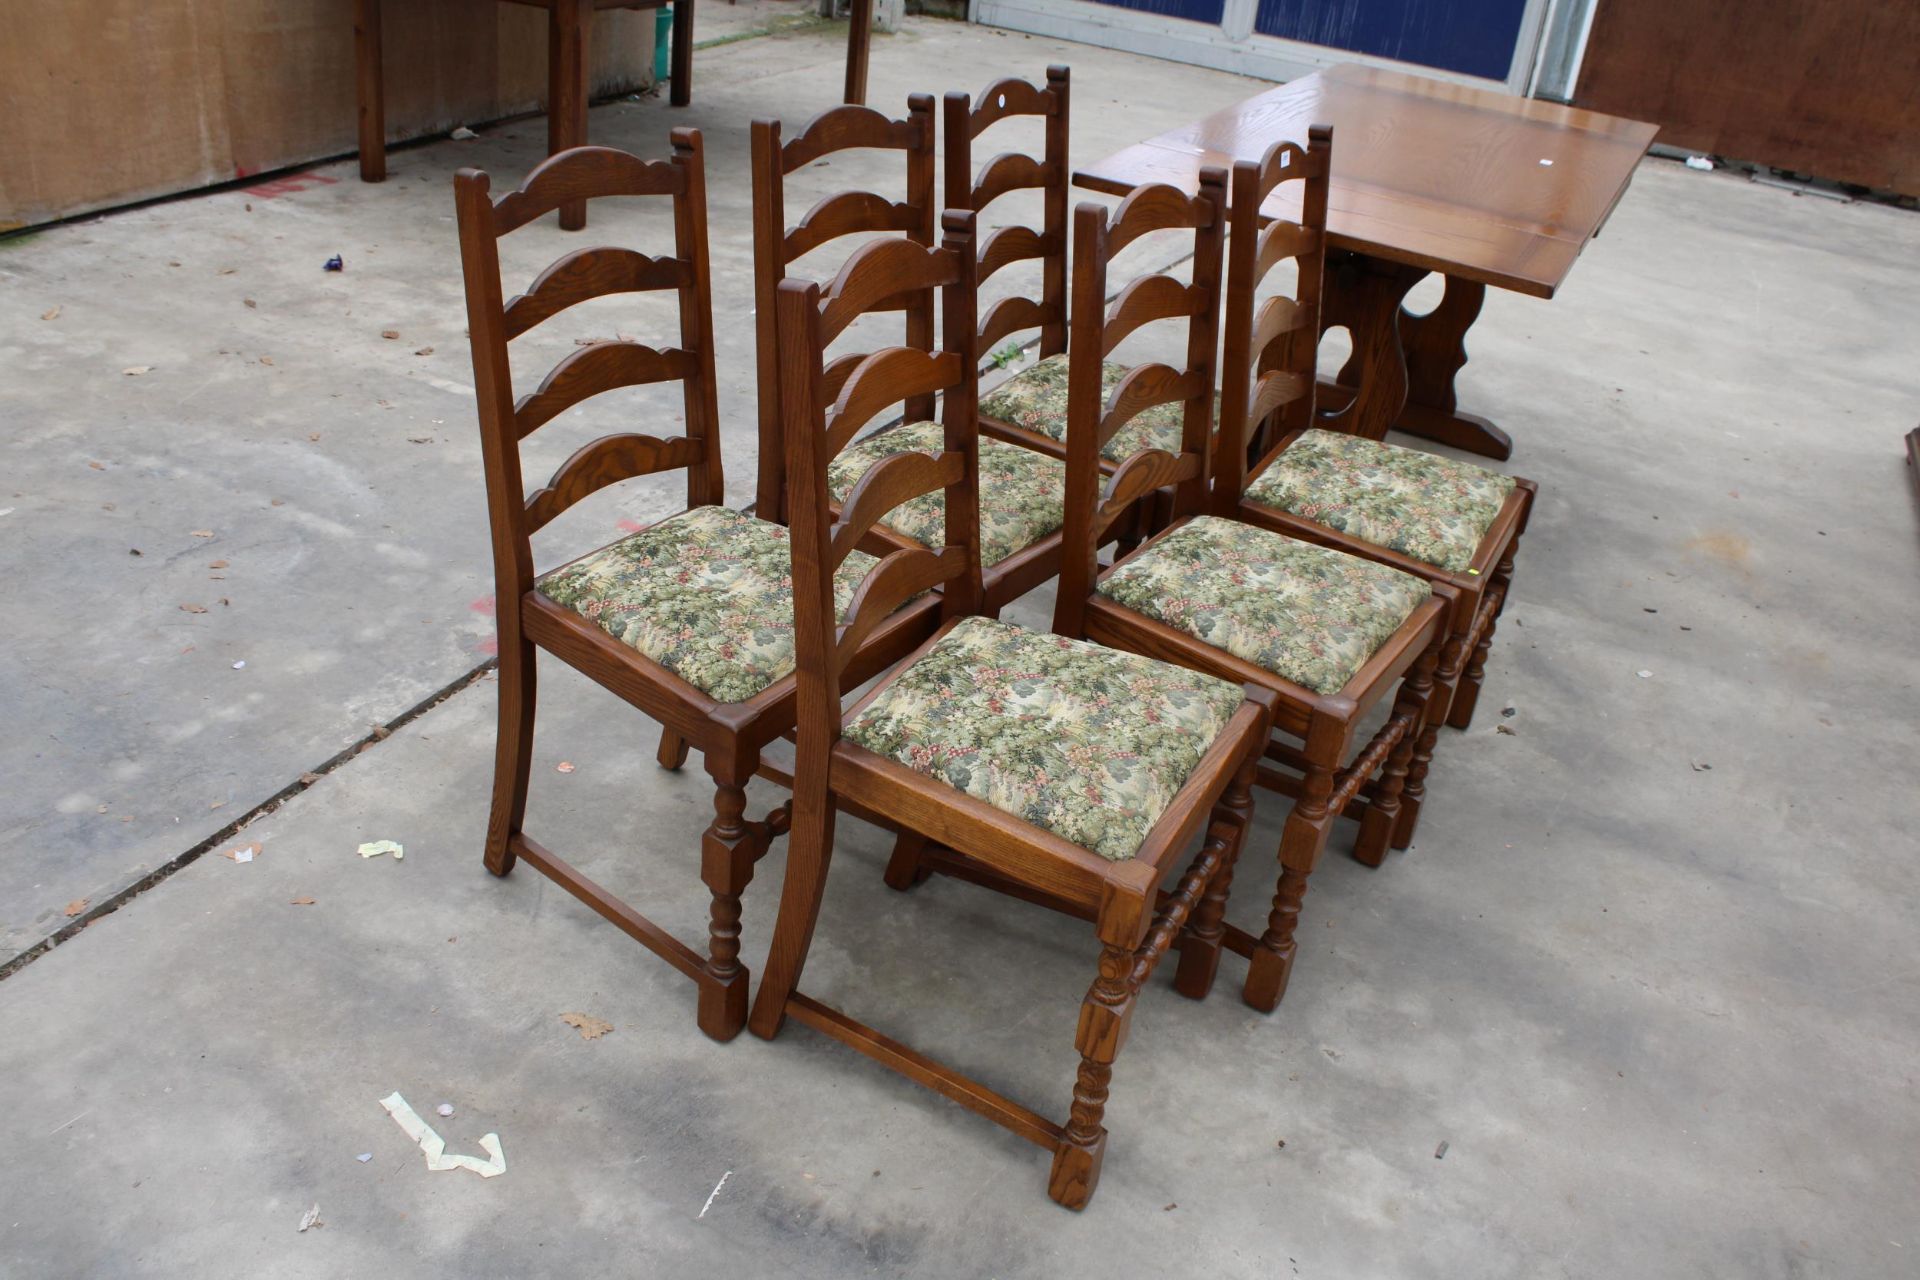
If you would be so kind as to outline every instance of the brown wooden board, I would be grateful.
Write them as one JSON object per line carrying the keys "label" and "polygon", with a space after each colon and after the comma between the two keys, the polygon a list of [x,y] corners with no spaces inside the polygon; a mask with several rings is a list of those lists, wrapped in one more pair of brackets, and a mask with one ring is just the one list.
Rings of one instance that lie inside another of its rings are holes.
{"label": "brown wooden board", "polygon": [[[232,180],[355,150],[356,111],[352,5],[335,0],[71,0],[63,5],[11,6],[0,50],[0,230]],[[407,138],[541,108],[546,92],[545,13],[492,0],[412,0],[388,5],[384,23],[387,137]],[[596,16],[590,82],[596,94],[643,86],[652,80],[653,14],[609,11]]]}
{"label": "brown wooden board", "polygon": [[1908,0],[1754,0],[1732,5],[1713,0],[1602,0],[1596,11],[1575,92],[1578,105],[1658,121],[1665,144],[1910,195],[1920,194],[1920,5]]}

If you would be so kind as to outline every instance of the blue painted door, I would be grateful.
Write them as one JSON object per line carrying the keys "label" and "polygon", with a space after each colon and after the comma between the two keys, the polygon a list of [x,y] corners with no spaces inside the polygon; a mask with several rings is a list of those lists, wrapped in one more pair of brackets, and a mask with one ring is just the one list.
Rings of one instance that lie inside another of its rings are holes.
{"label": "blue painted door", "polygon": [[[1262,34],[1496,80],[1507,79],[1519,36],[1526,0],[1259,0],[1254,29]],[[1166,11],[1182,7],[1177,0],[1145,0],[1126,6]],[[1221,5],[1210,6],[1217,15]]]}
{"label": "blue painted door", "polygon": [[1223,18],[1224,0],[1095,0],[1099,3],[1141,12],[1185,19],[1218,26]]}

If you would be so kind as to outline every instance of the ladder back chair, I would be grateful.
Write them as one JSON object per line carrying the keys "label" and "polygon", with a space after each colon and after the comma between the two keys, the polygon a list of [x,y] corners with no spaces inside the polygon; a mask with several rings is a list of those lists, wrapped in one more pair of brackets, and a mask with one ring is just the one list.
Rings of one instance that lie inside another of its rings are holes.
{"label": "ladder back chair", "polygon": [[[1040,296],[1007,296],[991,305],[980,323],[979,348],[983,357],[992,355],[994,345],[1015,333],[1039,329],[1038,356],[1043,359],[1065,354],[1068,334],[1067,269],[1070,167],[1068,151],[1070,70],[1056,64],[1047,68],[1045,89],[1014,77],[988,84],[975,101],[962,91],[950,91],[943,100],[946,138],[944,190],[947,207],[983,213],[990,204],[1015,191],[1038,188],[1042,193],[1041,228],[1015,224],[1001,227],[985,239],[978,254],[977,280],[980,284],[1017,262],[1037,260],[1041,263]],[[1015,151],[999,152],[975,173],[972,142],[1002,120],[1032,116],[1044,120],[1044,151],[1040,159]],[[1001,435],[1015,443],[1025,443],[1020,433]],[[994,432],[998,425],[983,419],[983,431]]]}
{"label": "ladder back chair", "polygon": [[[1055,631],[1183,665],[1267,691],[1274,701],[1273,734],[1263,753],[1292,767],[1290,774],[1262,765],[1257,779],[1297,798],[1281,836],[1279,882],[1267,927],[1260,939],[1229,929],[1228,945],[1251,960],[1243,998],[1263,1011],[1278,1005],[1297,951],[1296,924],[1308,877],[1323,852],[1332,818],[1354,804],[1364,815],[1357,856],[1373,866],[1383,859],[1430,698],[1445,608],[1426,581],[1370,561],[1206,513],[1221,232],[1225,223],[1225,171],[1207,168],[1194,197],[1165,186],[1140,187],[1113,211],[1083,203],[1076,212],[1067,542],[1056,604]],[[1183,225],[1203,230],[1190,286],[1163,275],[1136,282],[1109,309],[1104,302],[1104,267],[1113,252],[1149,229]],[[1154,364],[1134,369],[1108,396],[1098,362],[1120,333],[1156,319],[1184,319],[1190,329],[1186,369]],[[1132,506],[1161,492],[1171,494],[1171,519],[1165,528],[1102,573],[1096,557]],[[1184,427],[1170,449],[1143,439],[1104,481],[1099,463],[1143,411],[1160,404],[1180,406]],[[1385,726],[1352,751],[1361,721],[1397,687]]]}
{"label": "ladder back chair", "polygon": [[[946,179],[950,204],[964,199],[977,211],[1010,190],[1037,186],[1045,190],[1043,228],[1008,227],[996,232],[981,254],[982,280],[1014,261],[1038,257],[1043,262],[1043,286],[1040,298],[1012,297],[997,302],[982,324],[982,351],[990,354],[992,344],[1022,329],[1040,328],[1036,363],[1004,382],[982,398],[983,433],[1064,460],[1067,453],[1069,383],[1068,196],[1071,176],[1067,153],[1068,72],[1065,67],[1050,67],[1046,91],[1017,80],[1000,80],[981,92],[979,106],[970,110],[965,94],[949,93],[946,99],[947,140]],[[973,179],[971,153],[961,138],[975,136],[1003,118],[1021,113],[1047,117],[1044,159],[1011,152],[997,155]],[[1146,437],[1169,449],[1181,439],[1182,415],[1178,404],[1162,404],[1144,412],[1125,435],[1113,441],[1101,465],[1108,473]],[[1127,364],[1110,359],[1110,346],[1100,365],[1105,393],[1111,393],[1132,371]]]}
{"label": "ladder back chair", "polygon": [[[1510,586],[1517,543],[1526,526],[1538,486],[1479,466],[1351,434],[1347,411],[1316,413],[1316,356],[1323,325],[1321,301],[1332,130],[1314,125],[1307,148],[1279,142],[1260,160],[1234,165],[1220,428],[1213,477],[1213,512],[1372,559],[1443,586],[1454,601],[1437,675],[1448,723],[1463,730],[1471,723],[1496,625]],[[1263,217],[1261,209],[1281,183],[1302,183],[1299,222]],[[1256,306],[1256,297],[1269,271],[1291,256],[1299,265],[1294,297],[1277,294]],[[1442,718],[1435,716],[1419,749],[1410,798],[1417,796]],[[1394,848],[1410,844],[1420,808],[1416,798],[1404,807]]]}
{"label": "ladder back chair", "polygon": [[[1085,1206],[1096,1188],[1107,1140],[1102,1120],[1115,1058],[1127,1035],[1138,991],[1176,939],[1182,940],[1181,990],[1204,996],[1217,960],[1230,873],[1247,823],[1252,772],[1266,734],[1267,708],[1255,692],[1174,666],[983,618],[977,516],[979,430],[974,386],[973,215],[950,211],[940,250],[902,244],[862,249],[830,290],[792,280],[780,286],[782,364],[788,432],[801,674],[794,822],[774,939],[749,1026],[770,1039],[791,1016],[1050,1151],[1049,1196],[1071,1209]],[[1061,1125],[798,991],[831,859],[837,806],[927,834],[969,859],[983,878],[1021,896],[1061,901],[1097,923],[1099,973],[1082,1005],[1075,1042],[1082,1057],[1067,1120]],[[873,463],[838,516],[828,503],[826,444],[849,410],[937,390],[943,393],[940,452],[894,454]],[[824,348],[854,306],[903,279],[942,287],[945,348],[937,354],[903,349],[871,355],[836,388],[826,376]],[[870,624],[865,615],[939,587],[943,622],[933,638],[844,713],[848,654]],[[848,552],[890,507],[943,490],[948,521],[940,544],[896,549],[868,574],[838,626],[827,593]],[[1163,902],[1158,886],[1196,837],[1200,851]]]}
{"label": "ladder back chair", "polygon": [[[787,823],[786,805],[759,821],[746,819],[744,785],[761,767],[760,748],[793,728],[795,688],[787,530],[726,508],[717,420],[701,139],[697,130],[674,129],[671,159],[656,163],[600,146],[569,150],[540,164],[520,188],[493,201],[486,173],[464,168],[454,180],[495,569],[499,660],[499,736],[484,864],[502,877],[524,858],[697,984],[699,1027],[715,1039],[731,1039],[745,1022],[748,972],[739,962],[740,897],[758,860]],[[537,648],[547,651],[663,724],[661,765],[678,769],[690,744],[702,751],[715,789],[715,817],[702,838],[699,870],[712,895],[705,957],[620,901],[523,831],[535,719]],[[498,239],[567,202],[615,196],[670,197],[674,209],[675,251],[656,257],[618,247],[584,249],[563,256],[509,303],[502,301]],[[612,294],[670,289],[678,292],[679,347],[658,349],[628,340],[595,342],[561,360],[534,391],[514,399],[508,342],[579,303]],[[522,480],[520,441],[570,407],[610,389],[680,381],[687,433],[674,439],[627,432],[603,436],[575,451],[543,486],[528,496]],[[530,537],[574,504],[612,483],[677,470],[685,470],[687,510],[536,577]],[[850,666],[869,675],[912,649],[936,621],[930,601],[869,627],[869,641]]]}
{"label": "ladder back chair", "polygon": [[[793,261],[830,242],[855,234],[897,233],[925,247],[933,247],[936,235],[934,106],[931,94],[910,95],[906,117],[897,121],[863,105],[832,107],[809,121],[791,141],[783,142],[781,121],[761,118],[751,125],[751,150],[759,433],[759,455],[755,512],[763,519],[784,522],[784,420],[780,410],[776,320],[777,289]],[[852,188],[822,197],[793,226],[786,223],[785,190],[788,176],[835,153],[866,149],[903,152],[905,160],[904,198],[896,201],[876,191]],[[906,345],[927,352],[934,346],[934,297],[925,291],[904,293],[889,300],[886,308],[904,311]],[[932,416],[932,399],[918,397],[908,409],[919,420]]]}

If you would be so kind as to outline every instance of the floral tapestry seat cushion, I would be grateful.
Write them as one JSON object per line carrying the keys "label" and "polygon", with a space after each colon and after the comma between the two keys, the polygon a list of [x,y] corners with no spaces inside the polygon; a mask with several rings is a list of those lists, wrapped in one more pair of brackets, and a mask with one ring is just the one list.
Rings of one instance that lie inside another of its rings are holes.
{"label": "floral tapestry seat cushion", "polygon": [[[542,595],[574,611],[721,703],[745,701],[796,669],[789,530],[721,506],[705,506],[678,514],[589,554],[541,578],[535,587]],[[856,550],[841,566],[834,578],[835,612],[843,616],[861,579],[877,561]]]}
{"label": "floral tapestry seat cushion", "polygon": [[1450,572],[1466,571],[1487,531],[1516,484],[1511,477],[1441,456],[1340,433],[1314,429],[1305,432],[1247,487],[1247,497],[1258,504],[1289,513]]}
{"label": "floral tapestry seat cushion", "polygon": [[[980,532],[982,567],[989,568],[1060,529],[1064,522],[1065,465],[1061,461],[1004,442],[981,439],[979,457]],[[887,456],[915,450],[937,456],[944,448],[944,429],[936,422],[921,422],[885,430],[852,443],[828,464],[828,486],[832,500],[843,503],[869,467]],[[901,535],[935,548],[945,544],[944,492],[938,491],[909,500],[887,514],[882,523]]]}
{"label": "floral tapestry seat cushion", "polygon": [[[978,406],[981,417],[1002,421],[1065,444],[1067,433],[1069,357],[1065,354],[1046,357],[982,397]],[[1182,439],[1184,406],[1178,402],[1149,407],[1124,424],[1102,449],[1102,456],[1110,462],[1121,463],[1140,449],[1150,447],[1178,453]],[[1132,367],[1108,360],[1102,364],[1102,407]]]}
{"label": "floral tapestry seat cushion", "polygon": [[847,739],[1110,860],[1129,860],[1241,704],[1244,692],[1235,684],[1170,664],[984,618],[964,618],[921,658],[899,673],[845,729]]}
{"label": "floral tapestry seat cushion", "polygon": [[1118,603],[1322,695],[1336,694],[1432,592],[1428,582],[1393,568],[1241,523],[1209,516],[1194,519],[1153,542],[1107,574],[1097,591]]}

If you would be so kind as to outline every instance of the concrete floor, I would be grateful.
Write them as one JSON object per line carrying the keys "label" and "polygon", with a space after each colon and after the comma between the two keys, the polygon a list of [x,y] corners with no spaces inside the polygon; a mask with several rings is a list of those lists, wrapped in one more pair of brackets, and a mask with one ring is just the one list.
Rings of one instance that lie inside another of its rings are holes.
{"label": "concrete floor", "polygon": [[[539,121],[397,153],[387,185],[362,187],[350,164],[1,242],[3,696],[13,728],[0,745],[0,963],[199,849],[262,843],[254,863],[202,856],[0,985],[0,1273],[25,1275],[660,1274],[929,1275],[1908,1276],[1919,1244],[1919,877],[1914,858],[1916,508],[1897,445],[1920,404],[1920,220],[1649,163],[1556,302],[1494,295],[1473,335],[1461,399],[1515,433],[1514,469],[1543,484],[1476,730],[1445,738],[1419,845],[1375,874],[1335,857],[1316,875],[1296,985],[1272,1018],[1237,1004],[1233,960],[1214,1000],[1194,1006],[1155,982],[1115,1077],[1106,1181],[1083,1216],[1051,1207],[1035,1150],[802,1029],[718,1048],[695,1032],[688,985],[531,871],[496,882],[477,863],[492,748],[492,682],[467,685],[232,837],[230,823],[483,662],[491,646],[489,569],[448,181],[466,163],[516,181],[543,145]],[[1072,1078],[1071,1024],[1095,954],[1085,929],[953,882],[886,892],[881,835],[850,821],[808,977],[814,993],[1050,1112],[1063,1112]],[[659,774],[650,724],[557,666],[546,668],[530,829],[661,921],[696,937],[706,912],[691,853],[710,810],[699,773]],[[669,123],[707,130],[730,497],[748,500],[754,457],[745,121],[806,117],[836,96],[842,43],[832,30],[710,48],[693,108],[623,102],[594,111],[594,139],[657,155]],[[874,102],[1070,61],[1081,161],[1253,92],[1244,79],[954,24],[918,21],[875,46]],[[377,1101],[397,1088],[462,1152],[497,1131],[507,1174],[429,1173]],[[608,493],[560,532],[584,546],[673,505],[668,486]],[[758,967],[782,867],[777,849],[747,898],[747,958]],[[590,411],[542,459],[616,420],[673,409],[642,397]],[[524,270],[579,242],[543,224],[508,242]],[[651,214],[595,211],[609,241],[656,238]],[[1232,914],[1256,925],[1270,880],[1254,854]],[[558,1020],[567,1011],[615,1024],[591,1043]],[[651,317],[629,307],[582,322],[638,331]],[[405,842],[405,863],[353,854],[377,837]],[[1271,850],[1282,808],[1266,801],[1256,849]],[[326,1228],[294,1231],[316,1201]]]}

